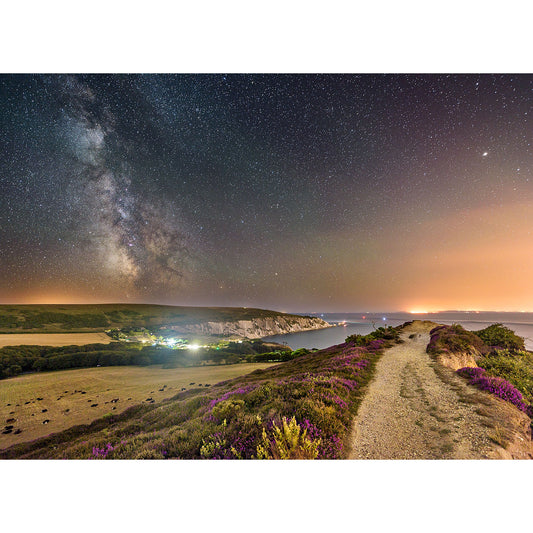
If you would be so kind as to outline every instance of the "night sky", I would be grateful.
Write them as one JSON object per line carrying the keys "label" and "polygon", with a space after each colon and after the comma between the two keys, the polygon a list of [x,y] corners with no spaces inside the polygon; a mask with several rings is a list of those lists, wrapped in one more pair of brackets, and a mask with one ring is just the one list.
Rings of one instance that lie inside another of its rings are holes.
{"label": "night sky", "polygon": [[181,305],[230,305],[268,308],[294,312],[469,309],[488,310],[533,310],[533,75],[221,75],[0,75],[0,303],[148,302]]}

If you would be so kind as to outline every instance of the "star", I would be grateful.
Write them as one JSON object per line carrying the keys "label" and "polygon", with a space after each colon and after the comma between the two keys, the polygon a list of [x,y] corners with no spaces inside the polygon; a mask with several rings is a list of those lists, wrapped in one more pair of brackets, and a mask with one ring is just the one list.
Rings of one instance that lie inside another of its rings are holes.
{"label": "star", "polygon": [[[533,140],[533,113],[529,113],[533,91],[533,75],[268,75],[222,73],[210,75],[0,75],[0,297],[5,303],[35,300],[37,294],[64,294],[66,300],[123,301],[128,295],[140,302],[182,305],[241,306],[296,310],[381,310],[400,308],[433,292],[450,296],[430,305],[477,305],[462,295],[480,292],[478,305],[489,306],[489,276],[508,276],[516,286],[504,299],[530,308],[533,294],[524,291],[533,275],[533,262],[523,260],[530,243],[524,236],[533,229],[527,215],[533,208]],[[423,288],[409,283],[414,279],[432,280]],[[506,256],[490,252],[502,243]],[[475,257],[484,250],[487,256],[476,265]],[[439,233],[451,236],[439,243]]]}

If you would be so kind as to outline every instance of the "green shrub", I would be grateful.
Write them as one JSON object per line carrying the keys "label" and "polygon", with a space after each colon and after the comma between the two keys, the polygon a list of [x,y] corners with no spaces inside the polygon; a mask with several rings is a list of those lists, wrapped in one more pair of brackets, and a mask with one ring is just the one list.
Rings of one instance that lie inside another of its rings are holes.
{"label": "green shrub", "polygon": [[263,427],[262,442],[257,447],[257,459],[315,459],[318,455],[318,448],[320,444],[320,439],[313,440],[307,437],[307,430],[301,428],[294,416],[288,423],[286,417],[282,417],[282,426],[280,429],[274,422],[273,427],[273,440],[269,439]]}
{"label": "green shrub", "polygon": [[212,412],[213,417],[217,420],[229,421],[238,416],[243,410],[245,403],[243,400],[230,398],[230,399],[220,402],[213,407]]}
{"label": "green shrub", "polygon": [[488,326],[488,327],[481,330],[473,332],[489,346],[495,346],[513,351],[524,350],[525,348],[524,343],[524,339],[515,334],[511,329],[499,323]]}
{"label": "green shrub", "polygon": [[135,455],[134,459],[161,459],[164,457],[160,451],[153,449],[148,448],[144,448]]}
{"label": "green shrub", "polygon": [[509,352],[501,354],[502,350],[483,358],[478,361],[478,365],[486,370],[488,374],[497,377],[501,377],[507,380],[519,390],[527,401],[531,403],[533,400],[533,355],[523,352],[519,355],[509,355]]}
{"label": "green shrub", "polygon": [[218,451],[226,447],[226,442],[225,433],[227,425],[227,421],[224,419],[221,426],[221,430],[214,434],[209,436],[205,439],[202,440],[202,445],[200,448],[200,455],[202,458],[209,459],[213,457]]}
{"label": "green shrub", "polygon": [[370,341],[379,339],[388,340],[396,342],[400,341],[400,329],[390,326],[386,327],[380,327],[370,333],[366,335],[355,334],[351,335],[346,338],[345,342],[350,343],[354,343],[359,346],[366,346]]}

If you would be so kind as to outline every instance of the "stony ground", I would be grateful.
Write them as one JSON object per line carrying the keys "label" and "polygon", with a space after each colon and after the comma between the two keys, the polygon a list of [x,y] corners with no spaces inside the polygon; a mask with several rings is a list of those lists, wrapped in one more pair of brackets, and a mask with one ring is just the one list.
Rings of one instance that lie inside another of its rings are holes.
{"label": "stony ground", "polygon": [[483,405],[488,405],[491,400],[484,394],[467,385],[465,381],[450,370],[440,366],[425,352],[429,339],[429,332],[435,324],[425,322],[416,322],[404,329],[402,337],[405,342],[388,349],[377,364],[376,374],[365,395],[354,424],[349,459],[467,459],[500,458],[497,429],[483,411]]}

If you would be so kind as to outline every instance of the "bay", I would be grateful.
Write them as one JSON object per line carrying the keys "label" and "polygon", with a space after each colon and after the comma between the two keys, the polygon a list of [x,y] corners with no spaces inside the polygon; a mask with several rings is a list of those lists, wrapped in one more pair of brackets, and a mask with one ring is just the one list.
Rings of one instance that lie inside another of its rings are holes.
{"label": "bay", "polygon": [[293,349],[304,348],[311,349],[315,348],[320,349],[345,342],[347,336],[354,334],[367,334],[380,326],[396,326],[415,319],[422,320],[430,320],[437,323],[448,325],[458,323],[468,330],[473,331],[482,329],[494,323],[500,323],[508,327],[518,335],[524,338],[526,349],[533,351],[533,313],[501,312],[477,312],[447,311],[439,313],[418,314],[392,312],[388,313],[315,313],[307,316],[318,316],[328,322],[334,324],[342,323],[344,325],[318,330],[265,337],[263,340],[286,344]]}

